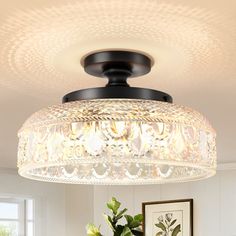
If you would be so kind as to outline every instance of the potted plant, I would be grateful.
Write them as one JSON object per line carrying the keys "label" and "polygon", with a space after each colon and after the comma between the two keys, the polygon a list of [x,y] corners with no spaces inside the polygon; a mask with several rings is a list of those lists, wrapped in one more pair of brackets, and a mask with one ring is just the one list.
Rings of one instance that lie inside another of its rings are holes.
{"label": "potted plant", "polygon": [[[104,217],[107,223],[110,227],[113,233],[113,236],[134,236],[132,235],[139,236],[143,236],[143,233],[140,228],[141,224],[142,224],[143,218],[142,214],[138,214],[133,217],[130,215],[124,213],[128,212],[126,208],[120,210],[121,203],[118,201],[113,197],[110,202],[107,203],[107,208],[111,211],[111,215],[104,214]],[[100,231],[100,227],[97,227],[93,224],[88,224],[86,228],[87,228],[87,236],[103,236]],[[122,218],[125,218],[126,223],[124,224],[119,224],[119,223]]]}

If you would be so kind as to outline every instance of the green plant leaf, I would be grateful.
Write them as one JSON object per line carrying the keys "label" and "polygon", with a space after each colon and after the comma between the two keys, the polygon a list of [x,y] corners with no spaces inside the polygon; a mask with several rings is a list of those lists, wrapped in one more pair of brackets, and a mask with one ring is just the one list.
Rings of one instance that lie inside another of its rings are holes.
{"label": "green plant leaf", "polygon": [[134,216],[134,220],[137,221],[142,222],[143,220],[143,215],[142,214],[138,214]]}
{"label": "green plant leaf", "polygon": [[141,222],[139,221],[133,220],[129,225],[129,226],[131,229],[139,227],[141,224]]}
{"label": "green plant leaf", "polygon": [[160,222],[157,224],[154,225],[161,229],[165,232],[166,232],[166,226],[162,223]]}
{"label": "green plant leaf", "polygon": [[[143,219],[143,218],[142,214],[138,214],[133,217],[129,215],[124,215],[127,210],[126,208],[122,210],[119,210],[121,203],[118,201],[114,197],[107,203],[107,207],[111,210],[112,214],[109,215],[105,214],[104,215],[105,220],[112,230],[114,236],[143,236],[143,231],[139,228],[142,223]],[[87,227],[87,236],[103,236],[100,232],[100,228],[98,228],[94,225],[90,223]],[[117,223],[122,217],[126,217],[127,224],[122,225]]]}
{"label": "green plant leaf", "polygon": [[87,232],[87,236],[102,236],[101,232],[100,234],[100,229],[98,228],[93,224],[89,224],[86,226]]}
{"label": "green plant leaf", "polygon": [[120,236],[123,231],[125,227],[126,226],[121,225],[117,225],[116,228],[115,233],[114,231],[114,236]]}
{"label": "green plant leaf", "polygon": [[131,230],[127,227],[126,226],[123,230],[123,231],[120,236],[132,236],[132,234]]}
{"label": "green plant leaf", "polygon": [[176,219],[172,221],[170,225],[170,227],[174,225],[175,224],[177,220]]}
{"label": "green plant leaf", "polygon": [[162,236],[163,233],[161,232],[159,232],[155,235],[158,236]]}
{"label": "green plant leaf", "polygon": [[130,225],[133,221],[133,217],[129,215],[125,215],[124,217],[125,217],[128,225]]}
{"label": "green plant leaf", "polygon": [[121,203],[116,200],[116,198],[112,197],[111,201],[107,203],[107,207],[111,210],[114,215],[116,215],[119,208],[121,204]]}
{"label": "green plant leaf", "polygon": [[171,236],[177,236],[179,232],[180,234],[181,230],[181,225],[180,224],[176,226],[173,231]]}
{"label": "green plant leaf", "polygon": [[104,214],[104,218],[109,226],[113,231],[115,231],[115,227],[114,229],[112,218],[108,215]]}
{"label": "green plant leaf", "polygon": [[126,208],[122,210],[116,215],[116,218],[115,216],[116,220],[118,220],[123,217],[123,214],[128,210]]}
{"label": "green plant leaf", "polygon": [[129,215],[125,215],[126,220],[127,222],[127,226],[131,229],[136,228],[140,226],[142,221],[142,215],[138,214],[140,215],[136,215],[133,219],[133,217]]}

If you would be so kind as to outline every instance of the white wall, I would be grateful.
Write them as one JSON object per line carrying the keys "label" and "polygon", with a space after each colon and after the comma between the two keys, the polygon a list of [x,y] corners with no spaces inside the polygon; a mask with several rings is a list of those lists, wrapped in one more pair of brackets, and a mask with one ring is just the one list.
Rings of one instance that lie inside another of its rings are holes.
{"label": "white wall", "polygon": [[36,236],[65,236],[65,231],[66,227],[65,222],[65,187],[64,185],[45,183],[34,181],[28,180],[21,177],[16,174],[15,171],[6,171],[0,170],[0,196],[27,197],[35,199],[35,207],[36,217],[35,215],[36,223]]}
{"label": "white wall", "polygon": [[52,183],[41,182],[28,180],[19,176],[15,170],[7,169],[0,169],[0,196],[4,196],[28,198],[33,198],[35,201],[36,222],[35,224],[36,228],[35,232],[37,236],[82,236],[86,235],[85,227],[88,222],[93,222],[93,186],[73,185],[68,185]]}
{"label": "white wall", "polygon": [[86,230],[85,230],[87,223],[92,222],[93,222],[93,186],[79,185],[67,185],[66,188],[66,236],[82,236],[86,235]]}
{"label": "white wall", "polygon": [[174,199],[193,198],[194,200],[194,236],[236,236],[235,226],[236,228],[236,170],[226,170],[224,171],[218,171],[216,176],[206,180],[195,182],[179,184],[160,185],[138,186],[98,186],[94,187],[94,220],[97,225],[101,225],[104,235],[110,235],[110,231],[106,226],[102,217],[102,214],[105,210],[105,202],[113,196],[123,203],[123,206],[128,208],[130,214],[141,213],[141,203],[147,201],[170,200]]}

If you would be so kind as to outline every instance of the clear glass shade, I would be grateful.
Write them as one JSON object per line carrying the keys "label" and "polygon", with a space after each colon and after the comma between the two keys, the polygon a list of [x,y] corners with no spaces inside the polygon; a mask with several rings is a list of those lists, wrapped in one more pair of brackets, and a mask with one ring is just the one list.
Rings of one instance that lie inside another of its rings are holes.
{"label": "clear glass shade", "polygon": [[215,174],[216,166],[216,155],[215,132],[205,118],[194,110],[181,106],[157,101],[137,100],[105,99],[101,100],[79,101],[49,107],[34,114],[26,121],[19,133],[18,166],[20,175],[28,178],[45,181],[68,183],[95,184],[145,184],[188,181],[210,177]]}

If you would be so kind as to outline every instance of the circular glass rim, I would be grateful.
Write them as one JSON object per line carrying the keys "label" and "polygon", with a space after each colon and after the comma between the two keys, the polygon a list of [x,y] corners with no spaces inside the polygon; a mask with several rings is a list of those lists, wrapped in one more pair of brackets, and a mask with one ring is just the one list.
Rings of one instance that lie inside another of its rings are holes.
{"label": "circular glass rim", "polygon": [[[194,181],[208,178],[214,176],[216,173],[216,165],[208,166],[200,165],[195,163],[183,162],[172,161],[172,160],[168,161],[164,161],[158,160],[159,161],[145,163],[148,164],[165,165],[177,167],[188,168],[192,168],[196,170],[200,170],[201,174],[189,176],[181,176],[173,178],[151,178],[147,179],[143,178],[112,179],[100,178],[95,179],[95,177],[90,179],[81,179],[73,180],[73,178],[63,178],[61,179],[56,177],[46,176],[40,176],[32,174],[29,172],[39,169],[54,167],[65,167],[66,165],[71,166],[82,164],[109,164],[109,162],[80,162],[76,163],[76,161],[67,161],[48,164],[47,165],[38,163],[38,164],[32,163],[24,165],[18,168],[18,173],[22,176],[30,179],[48,182],[65,183],[77,184],[114,185],[127,185],[150,184],[157,184],[168,183],[185,182]],[[144,162],[137,162],[131,161],[130,164],[134,163],[139,164],[144,164]],[[120,163],[119,161],[115,163]]]}

